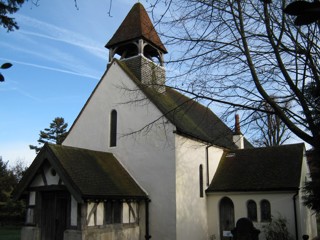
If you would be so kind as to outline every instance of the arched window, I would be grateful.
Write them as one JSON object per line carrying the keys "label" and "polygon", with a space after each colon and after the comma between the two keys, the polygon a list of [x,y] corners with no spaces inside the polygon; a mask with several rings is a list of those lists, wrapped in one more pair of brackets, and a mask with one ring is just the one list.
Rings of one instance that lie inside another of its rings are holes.
{"label": "arched window", "polygon": [[116,110],[112,110],[111,112],[110,123],[110,147],[115,147],[117,143],[117,112]]}
{"label": "arched window", "polygon": [[252,221],[257,221],[257,205],[255,201],[251,200],[250,199],[247,203],[247,214],[248,218]]}
{"label": "arched window", "polygon": [[263,200],[260,202],[261,216],[261,221],[263,222],[267,222],[271,221],[271,206],[269,201],[267,200]]}

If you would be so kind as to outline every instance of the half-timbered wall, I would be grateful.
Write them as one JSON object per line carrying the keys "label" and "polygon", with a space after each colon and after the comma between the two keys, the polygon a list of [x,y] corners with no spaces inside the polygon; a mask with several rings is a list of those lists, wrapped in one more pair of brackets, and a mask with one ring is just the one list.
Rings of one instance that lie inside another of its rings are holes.
{"label": "half-timbered wall", "polygon": [[[64,240],[94,240],[98,239],[113,240],[119,240],[117,239],[126,240],[139,240],[140,235],[139,216],[139,202],[120,200],[109,200],[107,201],[92,201],[87,202],[82,205],[82,216],[84,213],[84,223],[81,227],[77,229],[73,228],[71,229],[67,229],[64,234]],[[120,204],[121,213],[120,216],[120,222],[112,222],[112,217],[109,216],[114,213],[111,206],[114,205],[111,203],[117,203],[116,205]]]}
{"label": "half-timbered wall", "polygon": [[73,198],[75,197],[71,196],[71,206],[70,221],[70,225],[73,227],[77,226],[78,206],[78,202]]}
{"label": "half-timbered wall", "polygon": [[59,176],[53,168],[48,164],[44,164],[40,172],[35,178],[31,184],[30,187],[51,186],[52,185],[61,185],[63,184],[61,181]]}
{"label": "half-timbered wall", "polygon": [[[88,202],[87,207],[87,226],[89,227],[106,225],[115,224],[119,224],[138,223],[138,210],[139,204],[135,202],[129,202],[121,201],[119,209],[109,208],[107,206],[108,202]],[[120,215],[117,219],[119,218],[119,220],[114,221],[114,217],[115,211],[120,211]],[[111,203],[117,201],[110,201]]]}
{"label": "half-timbered wall", "polygon": [[26,220],[26,224],[29,225],[33,225],[34,223],[34,211],[36,203],[36,192],[33,191],[29,193],[29,200],[27,204]]}
{"label": "half-timbered wall", "polygon": [[[30,189],[32,189],[29,194],[29,197],[27,206],[26,221],[26,225],[36,225],[36,215],[35,217],[36,206],[39,202],[38,191],[45,191],[50,190],[50,188],[55,186],[59,187],[60,186],[64,186],[64,184],[56,171],[49,163],[45,163],[40,170],[30,185]],[[78,204],[76,200],[71,196],[70,223],[71,226],[75,227],[77,226]]]}

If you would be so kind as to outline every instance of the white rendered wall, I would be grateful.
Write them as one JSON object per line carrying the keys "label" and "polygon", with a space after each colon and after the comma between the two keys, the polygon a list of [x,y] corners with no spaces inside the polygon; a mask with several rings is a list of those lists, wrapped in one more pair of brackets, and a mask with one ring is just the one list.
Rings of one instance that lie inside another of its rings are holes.
{"label": "white rendered wall", "polygon": [[29,193],[29,203],[28,204],[32,206],[34,206],[36,203],[36,192],[32,191],[30,192]]}
{"label": "white rendered wall", "polygon": [[[60,178],[58,174],[57,173],[54,177],[51,172],[52,167],[48,164],[44,164],[42,168],[43,168],[44,175],[47,185],[57,185],[59,184],[59,180]],[[32,187],[46,186],[42,175],[41,174],[37,174],[34,179],[30,185]]]}
{"label": "white rendered wall", "polygon": [[[175,204],[175,174],[174,129],[171,124],[161,120],[151,125],[151,128],[142,129],[155,120],[162,116],[161,112],[143,96],[131,79],[125,74],[115,61],[103,77],[95,91],[82,111],[76,122],[71,129],[63,145],[72,146],[114,153],[116,157],[125,167],[133,177],[145,190],[148,194],[151,200],[149,207],[150,213],[150,233],[153,239],[170,240],[176,235]],[[116,147],[109,147],[109,124],[110,114],[113,109],[117,110],[118,122],[118,138]],[[144,225],[144,214],[141,214],[140,224]],[[138,131],[135,135],[131,133]],[[144,238],[143,232],[141,237]]]}
{"label": "white rendered wall", "polygon": [[91,212],[95,205],[95,203],[88,203],[87,206],[87,222],[88,226],[95,226],[95,222],[94,219],[95,221],[94,217],[95,218],[94,214],[90,215],[90,211]]}
{"label": "white rendered wall", "polygon": [[38,174],[33,178],[35,179],[31,182],[30,186],[33,187],[44,186],[45,184],[41,175],[42,174]]}
{"label": "white rendered wall", "polygon": [[[34,191],[30,191],[29,194],[29,200],[28,205],[26,211],[26,223],[29,224],[34,224],[34,208],[32,208],[33,207],[36,205],[36,192]],[[31,205],[31,208],[30,207]]]}
{"label": "white rendered wall", "polygon": [[262,222],[261,221],[260,204],[261,200],[265,199],[269,201],[271,206],[271,215],[276,218],[280,215],[286,218],[288,222],[288,229],[293,236],[295,236],[294,206],[293,201],[294,192],[288,193],[268,193],[270,194],[262,193],[243,193],[238,193],[212,194],[208,195],[208,213],[209,235],[211,237],[216,237],[216,239],[220,239],[219,228],[219,205],[220,201],[223,197],[227,197],[231,199],[234,205],[235,219],[236,224],[237,220],[243,217],[247,217],[247,200],[254,200],[257,205],[257,213],[258,221],[254,222],[254,226],[261,231],[259,240],[264,240],[263,227],[266,223]]}
{"label": "white rendered wall", "polygon": [[71,226],[77,226],[77,221],[78,207],[78,203],[72,195],[71,196],[71,204],[70,223]]}
{"label": "white rendered wall", "polygon": [[102,202],[97,203],[93,202],[87,204],[87,218],[88,226],[102,226],[104,223],[104,203]]}
{"label": "white rendered wall", "polygon": [[[178,135],[176,137],[176,188],[177,200],[176,204],[177,212],[177,240],[208,240],[207,204],[205,191],[207,187],[207,162],[206,157],[209,156],[209,171],[210,169],[209,178],[213,176],[223,152],[222,149],[215,148],[213,146],[209,148],[209,154],[206,153],[206,146],[204,143],[185,138]],[[203,167],[203,197],[200,197],[200,182],[199,167],[201,163]]]}
{"label": "white rendered wall", "polygon": [[305,183],[305,182],[310,180],[310,172],[307,164],[307,160],[305,154],[304,155],[304,156],[302,164],[302,170],[300,182],[300,190],[299,195],[295,198],[297,199],[296,203],[297,207],[297,217],[299,222],[298,233],[300,236],[305,235],[309,235],[309,239],[312,239],[317,236],[316,214],[315,214],[303,204],[303,200],[302,198],[303,194],[302,190]]}
{"label": "white rendered wall", "polygon": [[[215,174],[222,156],[224,151],[223,150],[223,149],[211,145],[211,146],[205,148],[208,148],[208,167],[209,171],[208,176],[208,180],[206,183],[206,188],[204,189],[208,189],[207,188],[211,182]],[[206,176],[205,180],[207,178]]]}
{"label": "white rendered wall", "polygon": [[[59,178],[59,176],[53,168],[49,165],[44,165],[44,167],[43,167],[45,175],[47,180],[47,184],[50,185],[58,185],[59,183],[60,176]],[[55,172],[55,175],[52,174],[52,172]]]}
{"label": "white rendered wall", "polygon": [[122,210],[122,221],[123,223],[127,223],[131,222],[128,220],[130,220],[129,211],[129,206],[125,203],[123,203],[122,208],[123,212]]}
{"label": "white rendered wall", "polygon": [[123,210],[122,221],[124,223],[136,223],[138,219],[139,216],[137,211],[138,209],[138,204],[134,202],[124,202],[122,206],[123,206]]}

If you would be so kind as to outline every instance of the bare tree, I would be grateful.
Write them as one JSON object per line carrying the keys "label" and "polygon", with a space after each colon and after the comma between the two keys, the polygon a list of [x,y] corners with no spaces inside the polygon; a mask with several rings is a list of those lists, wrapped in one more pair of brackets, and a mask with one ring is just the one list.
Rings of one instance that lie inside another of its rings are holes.
{"label": "bare tree", "polygon": [[[153,15],[162,34],[167,41],[168,50],[171,46],[180,46],[173,49],[169,63],[175,65],[175,79],[184,79],[170,84],[198,98],[203,98],[209,101],[220,101],[228,104],[227,111],[242,111],[245,116],[241,119],[250,119],[254,111],[264,102],[268,104],[275,115],[297,136],[314,147],[315,158],[320,166],[320,135],[319,112],[320,80],[319,76],[320,36],[318,22],[300,27],[295,25],[292,17],[285,14],[282,10],[292,1],[233,0],[218,1],[206,0],[154,0],[150,6],[151,10],[160,9],[165,9],[160,15],[153,10]],[[291,102],[292,108],[285,107],[287,102]]]}
{"label": "bare tree", "polygon": [[290,132],[285,124],[281,120],[277,115],[270,113],[272,110],[270,106],[267,103],[263,102],[261,108],[267,111],[265,112],[257,111],[254,113],[252,118],[254,122],[253,123],[254,127],[252,127],[252,130],[256,130],[254,133],[253,141],[255,145],[260,146],[278,146],[284,144],[288,140],[289,140],[291,136]]}

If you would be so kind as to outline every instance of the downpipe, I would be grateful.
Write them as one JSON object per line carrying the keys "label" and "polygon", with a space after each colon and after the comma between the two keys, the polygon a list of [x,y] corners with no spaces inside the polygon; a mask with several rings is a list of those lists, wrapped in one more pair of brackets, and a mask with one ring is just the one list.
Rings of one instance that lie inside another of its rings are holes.
{"label": "downpipe", "polygon": [[149,232],[149,204],[151,201],[148,197],[145,201],[145,230],[146,228],[145,232],[146,230],[145,239],[147,240],[152,238]]}
{"label": "downpipe", "polygon": [[298,240],[298,228],[297,217],[296,202],[296,198],[298,195],[299,191],[298,191],[294,194],[293,198],[294,214],[295,230],[295,238]]}

